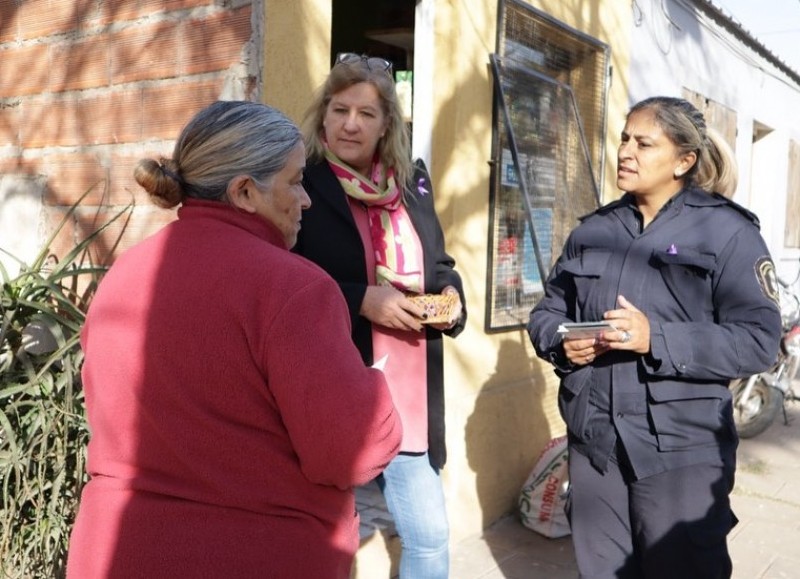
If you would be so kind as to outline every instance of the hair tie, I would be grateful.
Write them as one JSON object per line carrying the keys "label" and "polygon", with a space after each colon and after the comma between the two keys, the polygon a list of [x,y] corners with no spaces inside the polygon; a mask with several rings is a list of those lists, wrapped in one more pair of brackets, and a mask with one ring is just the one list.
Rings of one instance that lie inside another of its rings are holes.
{"label": "hair tie", "polygon": [[178,183],[182,183],[183,181],[180,176],[171,170],[161,161],[159,161],[158,166],[162,173],[166,176],[178,182]]}

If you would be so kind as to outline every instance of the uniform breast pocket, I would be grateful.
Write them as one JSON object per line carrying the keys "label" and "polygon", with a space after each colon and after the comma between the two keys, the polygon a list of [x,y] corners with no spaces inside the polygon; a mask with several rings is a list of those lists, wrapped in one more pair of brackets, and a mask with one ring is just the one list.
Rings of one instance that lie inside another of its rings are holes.
{"label": "uniform breast pocket", "polygon": [[[582,313],[582,320],[591,319],[592,308],[590,300],[595,293],[600,291],[601,284],[596,283],[607,269],[612,252],[605,250],[585,251],[579,256],[564,263],[563,267],[572,277],[576,292],[576,311]],[[597,303],[605,303],[600,298]]]}
{"label": "uniform breast pocket", "polygon": [[708,319],[711,315],[712,297],[712,276],[716,269],[716,256],[688,248],[681,248],[680,253],[654,252],[651,261],[653,266],[657,268],[666,287],[689,320],[699,320]]}

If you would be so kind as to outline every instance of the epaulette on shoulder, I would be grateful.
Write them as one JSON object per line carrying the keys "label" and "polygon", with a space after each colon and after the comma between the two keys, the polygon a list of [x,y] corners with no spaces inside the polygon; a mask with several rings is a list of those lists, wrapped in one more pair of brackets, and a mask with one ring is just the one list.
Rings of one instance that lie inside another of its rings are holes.
{"label": "epaulette on shoulder", "polygon": [[598,208],[591,212],[581,216],[577,218],[581,222],[595,215],[604,215],[613,211],[619,207],[623,204],[623,198],[621,198],[610,202]]}
{"label": "epaulette on shoulder", "polygon": [[718,193],[715,192],[710,194],[713,198],[718,200],[722,203],[729,206],[744,216],[758,227],[760,227],[760,222],[758,216],[754,213],[741,205],[726,197]]}

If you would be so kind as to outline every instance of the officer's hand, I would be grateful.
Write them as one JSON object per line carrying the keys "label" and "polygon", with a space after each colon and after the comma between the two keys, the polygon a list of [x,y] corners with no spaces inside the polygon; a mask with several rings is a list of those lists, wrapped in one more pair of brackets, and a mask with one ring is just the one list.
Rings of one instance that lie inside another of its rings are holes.
{"label": "officer's hand", "polygon": [[614,332],[605,332],[604,337],[609,349],[633,351],[644,355],[650,351],[650,325],[647,317],[623,296],[619,294],[618,299],[619,309],[607,311],[604,315],[604,319],[612,323],[618,331]]}
{"label": "officer's hand", "polygon": [[574,365],[579,366],[589,364],[595,360],[600,355],[608,350],[608,346],[603,339],[589,338],[571,338],[565,337],[563,340],[563,349],[568,360]]}

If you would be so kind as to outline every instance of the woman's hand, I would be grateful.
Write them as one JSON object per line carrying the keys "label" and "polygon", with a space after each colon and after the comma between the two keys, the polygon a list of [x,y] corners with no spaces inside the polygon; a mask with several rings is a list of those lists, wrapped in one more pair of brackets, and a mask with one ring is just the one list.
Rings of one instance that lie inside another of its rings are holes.
{"label": "woman's hand", "polygon": [[605,332],[603,336],[608,345],[608,349],[633,351],[644,355],[650,351],[650,327],[648,318],[623,296],[619,294],[618,299],[619,309],[607,311],[604,315],[604,319],[612,323],[618,331],[612,332]]}
{"label": "woman's hand", "polygon": [[588,338],[565,338],[562,345],[567,358],[574,366],[580,366],[589,364],[594,361],[597,357],[605,352],[609,349],[607,344],[604,340],[592,337]]}
{"label": "woman's hand", "polygon": [[458,321],[460,319],[463,307],[457,289],[452,286],[446,286],[441,292],[442,295],[448,295],[455,294],[457,297],[457,305],[454,307],[450,317],[447,322],[431,324],[431,327],[440,331],[444,331],[453,328]]}
{"label": "woman's hand", "polygon": [[424,311],[406,298],[404,294],[392,286],[368,286],[363,299],[359,313],[373,323],[386,327],[395,329],[420,332],[424,328],[420,321],[424,315]]}
{"label": "woman's hand", "polygon": [[619,309],[607,311],[604,315],[604,320],[611,322],[617,331],[604,332],[600,338],[565,338],[562,345],[567,358],[573,365],[580,366],[589,364],[602,354],[610,350],[625,350],[643,354],[649,353],[650,347],[650,327],[648,318],[621,294],[618,298]]}

